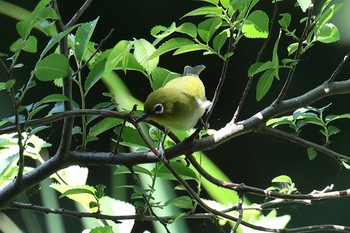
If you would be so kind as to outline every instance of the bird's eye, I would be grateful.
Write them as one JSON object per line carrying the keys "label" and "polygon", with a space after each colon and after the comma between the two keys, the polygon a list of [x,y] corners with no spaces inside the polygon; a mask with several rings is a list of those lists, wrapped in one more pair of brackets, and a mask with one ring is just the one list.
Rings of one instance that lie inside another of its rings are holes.
{"label": "bird's eye", "polygon": [[159,103],[154,106],[154,110],[156,114],[162,114],[164,110],[164,106],[160,103]]}

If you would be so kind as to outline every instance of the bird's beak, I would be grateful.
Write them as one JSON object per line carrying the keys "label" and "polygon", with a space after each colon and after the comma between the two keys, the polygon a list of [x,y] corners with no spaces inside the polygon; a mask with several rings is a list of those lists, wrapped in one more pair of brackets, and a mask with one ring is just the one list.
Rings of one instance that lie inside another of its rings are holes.
{"label": "bird's beak", "polygon": [[145,113],[141,114],[135,121],[135,123],[138,123],[147,118],[148,118],[148,115]]}

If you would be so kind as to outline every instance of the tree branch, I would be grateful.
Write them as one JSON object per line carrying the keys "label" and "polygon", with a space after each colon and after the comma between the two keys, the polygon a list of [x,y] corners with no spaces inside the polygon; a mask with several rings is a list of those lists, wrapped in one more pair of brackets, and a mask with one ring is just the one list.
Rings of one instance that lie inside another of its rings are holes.
{"label": "tree branch", "polygon": [[89,6],[91,4],[92,0],[86,0],[79,10],[77,10],[75,14],[71,19],[65,26],[67,28],[71,27],[71,26],[75,25],[81,16],[86,10]]}
{"label": "tree branch", "polygon": [[334,151],[329,149],[326,147],[309,141],[301,138],[299,136],[282,131],[275,128],[262,126],[264,127],[259,128],[258,131],[267,134],[280,138],[296,143],[306,148],[310,148],[311,147],[317,151],[329,156],[332,158],[334,158],[337,162],[341,164],[341,160],[344,160],[349,161],[350,157],[340,154]]}
{"label": "tree branch", "polygon": [[334,81],[335,77],[338,75],[342,68],[344,64],[345,64],[348,59],[350,55],[350,50],[344,57],[337,67],[334,71],[331,76],[327,81],[327,82],[331,82]]}
{"label": "tree branch", "polygon": [[[311,5],[308,10],[308,16],[305,25],[304,29],[301,36],[298,41],[298,46],[296,51],[293,60],[297,61],[300,57],[304,51],[303,50],[303,45],[304,41],[307,36],[308,33],[311,28],[311,24],[313,9],[314,9],[313,5]],[[286,95],[294,75],[297,65],[295,65],[289,72],[287,76],[286,80],[278,96],[274,102],[275,103],[277,103],[281,101],[285,98]]]}
{"label": "tree branch", "polygon": [[[74,122],[74,118],[65,118],[63,123],[63,127],[61,135],[61,140],[57,151],[55,156],[59,156],[62,160],[66,159],[69,154],[71,142],[73,124]],[[69,74],[63,79],[62,94],[66,96],[69,100],[64,102],[64,111],[68,111],[72,110],[72,78],[71,74]],[[59,11],[57,0],[53,0],[53,5],[56,12],[59,16],[59,19],[55,21],[56,28],[58,33],[65,31],[65,27],[61,17]],[[67,36],[66,36],[61,39],[59,44],[60,52],[64,56],[68,57],[69,53],[69,50]]]}
{"label": "tree branch", "polygon": [[[236,123],[237,120],[242,108],[246,98],[247,97],[253,81],[254,77],[255,76],[250,76],[248,79],[248,80],[242,95],[231,121],[232,123]],[[260,61],[262,54],[271,38],[272,31],[274,27],[274,20],[275,20],[278,9],[277,1],[274,5],[274,8],[272,16],[270,20],[270,24],[268,36],[267,38],[262,45],[262,46],[259,51],[255,63],[256,61],[256,63]]]}
{"label": "tree branch", "polygon": [[[166,159],[170,159],[183,154],[189,154],[198,151],[203,151],[212,149],[221,144],[238,136],[256,131],[265,121],[279,115],[292,111],[303,106],[309,105],[320,99],[333,95],[350,93],[350,80],[342,81],[329,83],[325,83],[302,95],[267,107],[253,116],[236,124],[228,124],[220,130],[216,131],[213,135],[196,140],[192,142],[182,142],[165,150]],[[70,153],[69,160],[61,161],[57,160],[56,156],[51,158],[43,164],[34,169],[23,176],[22,188],[15,187],[14,182],[7,185],[4,189],[0,190],[0,208],[4,208],[18,195],[25,190],[33,186],[57,171],[70,165],[99,165],[103,164],[108,165],[123,164],[127,166],[144,163],[153,163],[159,161],[153,152],[123,153],[119,153],[112,156],[110,152],[89,152],[75,151]],[[333,197],[340,197],[345,195],[349,196],[350,190],[345,190],[333,194],[327,193]],[[268,196],[272,193],[268,193],[265,190],[260,193]],[[301,198],[297,194],[294,198]]]}

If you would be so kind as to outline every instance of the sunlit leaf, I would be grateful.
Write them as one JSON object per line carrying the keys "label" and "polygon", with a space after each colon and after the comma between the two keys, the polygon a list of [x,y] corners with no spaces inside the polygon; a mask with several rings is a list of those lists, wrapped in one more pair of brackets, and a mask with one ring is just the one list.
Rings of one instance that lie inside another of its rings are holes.
{"label": "sunlit leaf", "polygon": [[303,12],[307,12],[305,11],[312,5],[312,1],[310,0],[298,0],[296,1],[300,4],[299,5]]}
{"label": "sunlit leaf", "polygon": [[333,43],[339,40],[340,39],[340,35],[338,29],[334,24],[328,23],[324,25],[317,31],[316,36],[317,41],[324,43]]}
{"label": "sunlit leaf", "polygon": [[257,11],[252,12],[244,22],[242,29],[242,33],[243,32],[245,37],[250,38],[268,38],[269,20],[268,15],[264,12],[260,10],[255,10]]}
{"label": "sunlit leaf", "polygon": [[159,62],[159,58],[158,57],[150,58],[150,57],[152,53],[153,55],[156,50],[152,44],[146,40],[144,39],[135,40],[137,39],[134,40],[134,55],[136,59],[145,70],[150,74],[157,66]]}
{"label": "sunlit leaf", "polygon": [[85,55],[88,48],[88,42],[89,42],[94,30],[99,18],[96,19],[90,22],[84,23],[81,25],[79,27],[76,33],[75,40],[75,55],[78,61],[81,62],[83,59]]}
{"label": "sunlit leaf", "polygon": [[153,54],[148,57],[148,59],[152,59],[160,56],[163,54],[176,49],[180,47],[185,45],[189,45],[194,44],[194,42],[188,39],[184,38],[173,38],[163,43]]}

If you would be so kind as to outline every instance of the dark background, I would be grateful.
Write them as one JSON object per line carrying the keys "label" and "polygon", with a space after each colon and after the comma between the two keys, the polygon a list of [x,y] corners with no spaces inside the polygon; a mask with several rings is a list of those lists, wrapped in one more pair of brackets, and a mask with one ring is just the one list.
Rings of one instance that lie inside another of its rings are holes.
{"label": "dark background", "polygon": [[[263,188],[270,186],[271,179],[279,175],[285,174],[292,178],[301,193],[308,193],[315,189],[322,190],[326,185],[334,184],[337,190],[345,189],[349,187],[350,172],[339,166],[334,160],[322,155],[311,161],[307,157],[306,150],[289,142],[265,135],[257,134],[249,134],[232,140],[206,153],[235,183],[242,183]],[[169,26],[175,20],[178,26],[183,21],[179,20],[184,14],[201,5],[201,2],[180,0],[159,0],[147,1],[143,0],[125,1],[104,0],[93,2],[80,21],[85,22],[101,16],[92,40],[97,42],[104,38],[113,27],[115,30],[112,36],[104,45],[104,49],[111,47],[122,39],[144,38],[151,41],[150,30],[155,25]],[[350,48],[350,18],[348,13],[350,9],[348,1],[342,1],[348,3],[339,12],[339,16],[332,21],[340,28],[342,41],[331,45],[319,44],[315,46],[303,57],[297,70],[287,98],[302,94],[325,81],[331,74],[337,65]],[[255,60],[263,40],[242,39],[237,48],[229,66],[227,81],[223,87],[222,94],[210,122],[212,128],[217,129],[223,126],[231,119],[247,80],[247,70]],[[308,206],[287,206],[280,209],[280,214],[292,214],[292,219],[288,227],[317,224],[332,223],[342,225],[350,225],[349,197],[337,200],[316,202]],[[213,56],[203,56],[200,52],[173,57],[169,56],[162,57],[159,65],[170,70],[181,73],[184,66],[189,65],[205,64],[207,68],[201,76],[207,90],[207,99],[212,98],[221,70],[222,62]],[[255,88],[253,88],[247,100],[240,118],[242,120],[261,110],[272,102],[278,92],[272,89],[263,100],[257,103],[255,99]],[[0,52],[9,53],[8,48],[12,42],[18,38],[14,26],[16,21],[0,14],[0,24],[2,28],[0,48]],[[136,73],[130,72],[124,79],[131,91],[137,98],[144,100],[150,90],[147,79]],[[333,138],[334,143],[330,147],[339,153],[349,154],[350,125],[348,120],[342,120],[336,125],[343,130]],[[338,114],[350,112],[348,95],[324,99],[314,104],[317,108],[332,103],[331,107],[326,110],[326,114]],[[60,10],[65,21],[69,19],[81,5],[83,1],[59,1]],[[291,4],[279,8],[279,13],[294,11],[295,15],[292,22],[298,33],[302,30],[298,20],[302,14],[300,8],[295,8]],[[322,144],[322,136],[318,131],[318,127],[306,127],[301,136]],[[38,83],[41,92],[30,92],[30,97],[34,101],[48,94],[58,91],[57,87],[47,88],[46,83]],[[1,109],[0,116],[5,117],[11,115],[11,105],[8,98],[4,93],[0,93]],[[32,68],[35,61],[31,65],[26,58],[32,56],[24,53],[22,59],[25,63],[23,82]],[[92,102],[100,102],[96,97],[107,90],[102,81],[94,91]],[[31,11],[35,5],[37,1],[11,1]],[[262,60],[270,59],[274,40],[272,40],[265,51]],[[287,56],[283,48],[292,41],[281,39],[279,57]],[[345,65],[337,80],[349,78],[349,65]],[[268,1],[263,1],[256,9],[260,7],[271,15],[272,9]],[[286,73],[281,72],[281,81],[274,81],[273,86],[275,90],[282,86]],[[89,149],[98,150],[108,147],[108,141],[105,145],[99,140],[99,147]],[[94,169],[98,176],[102,176],[104,169]],[[209,228],[205,226],[195,228],[199,232]],[[249,197],[253,201],[262,202],[261,198]],[[46,41],[45,37],[39,33],[35,32],[38,37]],[[3,74],[0,70],[0,80]],[[274,36],[279,32],[273,31]],[[38,45],[44,47],[45,43]],[[17,76],[21,75],[18,70]]]}

